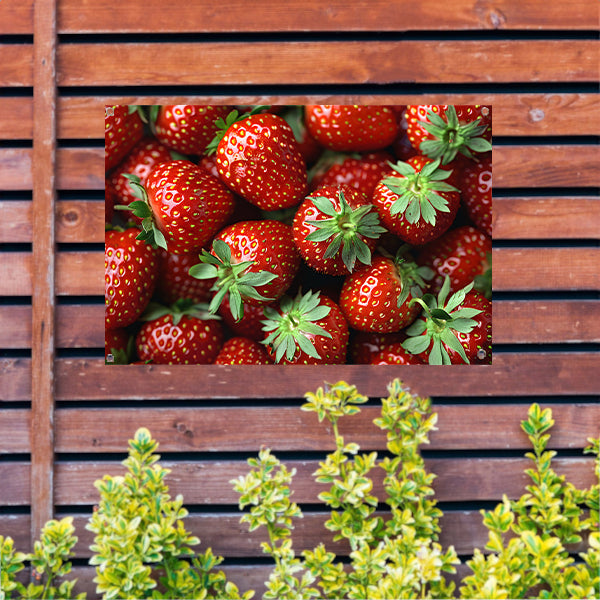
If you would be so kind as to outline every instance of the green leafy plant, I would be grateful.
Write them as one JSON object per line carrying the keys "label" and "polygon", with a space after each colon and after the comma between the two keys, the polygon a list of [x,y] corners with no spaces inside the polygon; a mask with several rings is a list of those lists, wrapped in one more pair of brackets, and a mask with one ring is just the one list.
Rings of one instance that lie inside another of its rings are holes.
{"label": "green leafy plant", "polygon": [[[226,579],[224,573],[212,571],[222,560],[209,550],[197,557],[192,547],[201,541],[186,530],[182,520],[188,516],[181,495],[172,500],[164,480],[169,471],[158,464],[159,457],[155,452],[158,446],[146,428],[140,428],[130,442],[129,456],[123,463],[127,470],[124,476],[105,476],[95,484],[100,493],[100,503],[86,527],[96,534],[91,550],[95,553],[89,563],[96,565],[97,590],[107,600],[118,598],[240,598],[237,587]],[[242,598],[248,598],[252,595],[247,593]]]}
{"label": "green leafy plant", "polygon": [[[344,381],[307,395],[303,410],[315,412],[320,422],[328,420],[336,445],[314,474],[317,481],[330,487],[318,496],[332,511],[324,526],[333,533],[333,540],[347,540],[350,562],[341,560],[321,544],[297,557],[292,546],[293,519],[303,517],[300,508],[291,500],[293,475],[268,449],[261,450],[258,459],[249,459],[250,473],[231,481],[240,498],[240,509],[251,508],[242,518],[252,531],[265,526],[270,541],[263,544],[263,552],[273,557],[275,563],[264,598],[455,598],[455,583],[446,579],[446,574],[455,573],[459,560],[453,547],[444,550],[439,543],[441,511],[437,508],[432,485],[435,475],[427,472],[419,448],[436,427],[437,415],[431,412],[431,399],[414,396],[396,379],[388,387],[389,397],[382,399],[381,415],[374,423],[386,433],[388,455],[379,461],[376,453],[360,453],[359,445],[345,441],[338,428],[339,419],[361,412],[359,406],[368,400]],[[546,449],[553,423],[551,411],[533,404],[522,426],[534,449],[526,455],[534,464],[526,472],[532,480],[522,498],[511,502],[506,496],[493,511],[482,511],[484,525],[490,533],[485,553],[477,549],[467,565],[473,573],[464,578],[458,590],[461,598],[600,598],[600,541],[598,509],[599,485],[581,491],[554,472],[550,464],[556,453]],[[373,493],[372,473],[376,468],[384,471],[383,486],[390,511],[385,517],[375,511],[381,502]],[[586,532],[589,548],[575,560],[568,551],[569,545],[581,543]],[[596,454],[596,475],[600,477],[599,441],[592,439],[586,451]]]}

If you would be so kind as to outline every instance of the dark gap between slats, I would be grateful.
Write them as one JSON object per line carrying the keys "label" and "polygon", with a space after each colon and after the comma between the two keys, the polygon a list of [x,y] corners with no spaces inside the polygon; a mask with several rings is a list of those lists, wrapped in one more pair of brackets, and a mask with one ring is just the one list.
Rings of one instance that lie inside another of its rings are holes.
{"label": "dark gap between slats", "polygon": [[[155,43],[280,43],[293,42],[297,43],[332,42],[364,42],[425,41],[477,41],[550,40],[597,40],[597,32],[593,30],[499,30],[479,30],[449,31],[401,31],[395,32],[363,31],[329,31],[239,32],[158,33],[64,33],[58,35],[58,43],[63,44],[117,43],[124,44]],[[30,36],[14,36],[26,39]]]}

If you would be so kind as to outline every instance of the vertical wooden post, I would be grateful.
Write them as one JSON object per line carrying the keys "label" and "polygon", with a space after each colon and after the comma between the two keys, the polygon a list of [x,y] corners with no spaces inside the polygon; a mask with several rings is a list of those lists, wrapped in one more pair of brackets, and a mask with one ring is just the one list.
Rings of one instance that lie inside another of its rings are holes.
{"label": "vertical wooden post", "polygon": [[33,98],[34,112],[33,135],[33,202],[32,335],[32,410],[31,433],[31,534],[32,540],[37,539],[44,524],[53,514],[54,434],[54,388],[55,226],[56,87],[55,57],[56,53],[56,0],[42,0],[34,3],[34,85]]}

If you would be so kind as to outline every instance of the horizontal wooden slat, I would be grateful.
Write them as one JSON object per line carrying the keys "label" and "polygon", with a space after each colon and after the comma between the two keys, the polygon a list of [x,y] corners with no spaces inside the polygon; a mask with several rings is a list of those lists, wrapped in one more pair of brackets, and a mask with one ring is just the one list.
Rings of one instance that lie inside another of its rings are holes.
{"label": "horizontal wooden slat", "polygon": [[[596,147],[592,145],[574,145],[496,146],[494,150],[494,186],[498,188],[533,187],[593,187],[599,185],[600,161]],[[105,185],[104,172],[104,152],[102,148],[60,148],[57,153],[57,189],[68,190],[103,190]],[[0,148],[0,174],[7,173],[5,189],[16,190],[31,190],[31,149]],[[572,166],[566,170],[562,163],[568,155]]]}
{"label": "horizontal wooden slat", "polygon": [[12,409],[0,411],[0,455],[5,454],[18,454],[29,453],[31,448],[30,429],[31,411],[27,409]]}
{"label": "horizontal wooden slat", "polygon": [[522,198],[502,197],[493,197],[493,239],[598,239],[600,235],[600,197],[526,197]]}
{"label": "horizontal wooden slat", "polygon": [[[58,33],[153,32],[216,32],[229,31],[252,32],[275,31],[370,31],[504,29],[554,30],[559,29],[592,29],[597,19],[597,8],[592,0],[578,0],[568,3],[546,3],[541,0],[525,0],[519,3],[509,0],[498,0],[491,5],[487,3],[474,3],[470,0],[455,1],[451,10],[442,10],[445,5],[438,0],[428,0],[413,4],[403,4],[401,10],[388,0],[364,0],[354,3],[350,11],[346,3],[336,0],[325,5],[314,0],[289,0],[284,4],[262,1],[253,3],[250,13],[244,0],[229,1],[227,11],[214,10],[214,7],[198,1],[186,2],[179,0],[171,3],[169,12],[159,0],[144,2],[144,19],[140,19],[139,8],[134,4],[105,0],[94,2],[71,0],[63,0],[58,5]],[[0,6],[0,34],[24,34],[33,32],[33,0],[3,2]]]}
{"label": "horizontal wooden slat", "polygon": [[[110,97],[62,97],[58,99],[57,127],[59,139],[101,139],[103,135],[102,121],[97,118],[107,104],[140,104],[144,105],[181,103],[198,104],[245,104],[249,105],[264,104],[346,104],[351,103],[404,105],[428,102],[434,104],[490,104],[494,106],[493,125],[494,136],[585,135],[600,135],[600,107],[594,94],[541,93],[537,94],[450,94],[409,95],[313,96],[234,96],[230,97],[188,96],[177,97],[145,96]],[[15,127],[14,137],[27,137]],[[5,103],[14,99],[0,99],[0,107]],[[19,107],[26,102],[20,100]]]}
{"label": "horizontal wooden slat", "polygon": [[[563,290],[561,291],[600,290],[600,275],[597,269],[600,259],[600,247],[569,247],[547,248],[497,248],[493,250],[494,269],[493,288],[498,291]],[[104,286],[102,275],[103,256],[100,252],[78,252],[64,251],[57,256],[57,273],[56,290],[59,295],[104,295]],[[0,281],[0,295],[13,296],[26,296],[31,294],[30,270],[31,266],[31,253],[14,252],[9,255],[6,268],[8,276]]]}
{"label": "horizontal wooden slat", "polygon": [[60,86],[69,86],[169,85],[320,84],[381,84],[406,82],[431,83],[457,83],[535,81],[593,81],[597,79],[597,60],[598,46],[595,40],[535,40],[483,41],[454,41],[276,42],[134,43],[63,44],[57,50],[57,79]]}
{"label": "horizontal wooden slat", "polygon": [[[501,500],[503,493],[510,498],[519,497],[530,480],[523,471],[531,466],[531,461],[521,458],[506,458],[484,459],[457,458],[453,459],[426,459],[426,468],[437,475],[433,485],[438,501]],[[166,480],[172,495],[182,494],[187,504],[226,504],[237,505],[239,497],[232,488],[231,480],[246,473],[248,468],[245,462],[231,461],[176,463],[164,461],[164,466],[172,470]],[[106,473],[117,474],[123,471],[122,466],[104,463],[61,462],[56,465],[56,505],[96,504],[99,495],[92,483]],[[319,461],[285,461],[289,468],[297,468],[297,474],[292,487],[295,501],[299,503],[319,503],[318,494],[327,488],[315,482],[313,475],[319,465]],[[593,458],[558,458],[553,461],[555,470],[579,487],[588,487],[594,484]],[[373,474],[375,496],[382,497],[382,471],[378,470]]]}
{"label": "horizontal wooden slat", "polygon": [[0,86],[8,88],[13,87],[17,88],[24,87],[31,87],[33,84],[33,44],[4,44],[0,43],[0,55],[2,59],[0,62]]}
{"label": "horizontal wooden slat", "polygon": [[[315,414],[305,412],[295,407],[253,407],[251,411],[237,408],[166,408],[145,410],[142,417],[138,409],[57,409],[56,414],[56,452],[64,453],[122,452],[138,427],[143,423],[160,443],[160,452],[224,452],[228,451],[254,452],[257,442],[276,451],[334,451],[335,443],[330,428],[319,424]],[[513,404],[485,405],[436,405],[431,409],[438,415],[437,431],[431,433],[427,450],[457,450],[528,449],[530,445],[519,424],[527,417],[527,407]],[[600,404],[579,404],[552,406],[556,426],[552,430],[552,448],[584,448],[588,438],[597,435],[600,421]],[[360,417],[343,419],[340,423],[340,433],[365,449],[385,449],[386,435],[372,423],[382,413],[379,406],[362,407]],[[469,435],[465,437],[464,426],[468,422]]]}

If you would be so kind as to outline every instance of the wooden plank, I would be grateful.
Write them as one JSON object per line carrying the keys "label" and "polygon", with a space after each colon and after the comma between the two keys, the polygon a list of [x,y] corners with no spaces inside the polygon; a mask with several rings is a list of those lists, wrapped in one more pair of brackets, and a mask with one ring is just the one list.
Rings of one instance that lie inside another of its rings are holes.
{"label": "wooden plank", "polygon": [[34,81],[33,68],[33,44],[20,44],[0,43],[0,55],[3,59],[0,63],[0,86],[10,88],[31,87]]}
{"label": "wooden plank", "polygon": [[[420,395],[457,397],[488,396],[598,395],[596,376],[600,361],[597,355],[581,352],[511,352],[495,354],[492,365],[481,366],[469,365],[448,368],[424,365],[377,367],[350,365],[314,367],[290,366],[168,366],[150,365],[106,366],[102,359],[57,359],[57,399],[65,401],[115,399],[147,400],[190,399],[241,399],[248,400],[270,398],[298,398],[326,383],[342,380],[355,384],[361,393],[373,397],[387,395],[387,384],[397,376]],[[8,374],[17,376],[16,371],[27,368],[27,362],[23,359],[17,364],[9,362],[3,367]],[[23,399],[28,389],[13,386],[13,399]]]}
{"label": "wooden plank", "polygon": [[[597,268],[600,258],[600,247],[546,247],[541,248],[497,248],[492,251],[495,268],[493,279],[494,290],[501,291],[559,291],[596,290],[600,289],[600,275]],[[56,293],[60,295],[104,295],[104,284],[102,278],[102,270],[103,258],[101,252],[84,252],[64,251],[57,256],[56,275]],[[9,259],[5,267],[7,276],[0,281],[0,295],[31,295],[31,254],[24,252],[14,252],[7,255]]]}
{"label": "wooden plank", "polygon": [[[438,501],[500,501],[504,493],[511,499],[520,497],[530,480],[523,471],[531,466],[531,461],[524,458],[433,458],[424,460],[427,470],[438,475],[432,484]],[[232,487],[231,480],[245,474],[249,468],[244,461],[192,461],[184,463],[164,461],[163,465],[171,471],[165,480],[173,497],[181,493],[186,504],[209,505],[213,504],[237,505],[239,497]],[[99,498],[93,483],[107,473],[113,475],[123,474],[124,470],[118,463],[101,462],[97,463],[72,461],[56,463],[56,505],[95,505]],[[296,469],[297,474],[291,487],[294,491],[294,500],[299,503],[319,504],[318,494],[326,489],[325,485],[314,482],[313,474],[319,466],[319,460],[291,460],[285,462],[289,469]],[[592,458],[554,458],[553,468],[578,487],[590,487],[595,481]],[[381,498],[384,494],[382,484],[383,470],[377,470],[372,474],[374,495]],[[260,443],[257,439],[257,454]]]}
{"label": "wooden plank", "polygon": [[26,454],[30,452],[31,446],[30,424],[31,420],[31,411],[27,409],[4,409],[0,411],[0,454]]}
{"label": "wooden plank", "polygon": [[573,29],[592,28],[598,18],[591,0],[577,0],[569,4],[569,8],[545,4],[540,0],[526,0],[520,4],[510,0],[499,0],[492,5],[464,0],[454,2],[451,10],[444,10],[445,5],[437,0],[426,0],[412,5],[386,0],[361,0],[352,4],[351,8],[341,0],[335,0],[324,5],[317,1],[288,0],[285,4],[264,1],[254,2],[250,14],[244,0],[234,0],[228,3],[227,11],[218,11],[197,0],[191,2],[175,1],[169,11],[164,11],[160,0],[154,0],[144,3],[144,19],[139,19],[139,8],[134,4],[103,0],[93,3],[94,10],[85,10],[91,3],[68,0],[59,4],[59,29],[61,33],[100,32],[207,32],[237,31],[246,32],[283,31],[375,31],[501,29]]}
{"label": "wooden plank", "polygon": [[594,247],[551,247],[549,248],[498,248],[493,250],[494,264],[493,289],[498,291],[511,290],[515,291],[574,290],[591,290],[596,291],[600,289],[600,273],[598,269],[600,262],[600,247]]}
{"label": "wooden plank", "polygon": [[104,190],[105,186],[104,163],[104,148],[60,148],[57,153],[57,164],[56,168],[57,190]]}
{"label": "wooden plank", "polygon": [[[495,146],[493,153],[494,187],[504,187],[508,188],[537,186],[542,187],[600,187],[600,156],[596,145],[553,145],[517,146]],[[564,168],[564,160],[568,155],[569,169]]]}
{"label": "wooden plank", "polygon": [[16,401],[25,400],[30,401],[31,397],[31,360],[27,358],[0,358],[0,401]]}
{"label": "wooden plank", "polygon": [[[316,415],[299,410],[299,406],[289,407],[253,407],[251,411],[233,407],[177,408],[157,408],[144,410],[143,424],[160,444],[159,452],[255,452],[258,443],[275,451],[334,451],[335,443],[329,427],[318,423]],[[438,405],[434,403],[432,411],[438,414],[437,431],[432,432],[427,450],[460,450],[529,449],[530,443],[519,425],[527,417],[527,407],[508,403],[495,405]],[[123,451],[141,423],[139,409],[75,409],[56,410],[56,452],[68,454]],[[551,406],[556,424],[552,430],[551,448],[585,448],[589,437],[597,436],[600,419],[600,404],[579,403]],[[340,420],[340,433],[349,441],[357,442],[364,450],[386,449],[386,435],[372,422],[382,414],[380,406],[364,406],[359,416]],[[468,423],[469,436],[464,435]]]}
{"label": "wooden plank", "polygon": [[[494,106],[493,127],[495,136],[517,136],[600,135],[600,108],[595,94],[542,93],[538,94],[462,94],[450,93],[443,95],[436,94],[418,95],[386,95],[334,96],[330,95],[292,96],[168,96],[105,96],[63,97],[58,99],[57,127],[59,139],[101,139],[103,135],[102,122],[97,116],[103,112],[105,104],[139,104],[143,105],[180,103],[195,104],[255,105],[260,104],[346,104],[351,103],[404,105],[428,102],[434,104],[490,104]],[[13,99],[0,97],[0,110],[4,103]],[[27,103],[27,99],[19,99],[18,108]],[[15,128],[14,137],[23,137]],[[4,123],[4,127],[10,127],[10,123]]]}
{"label": "wooden plank", "polygon": [[0,176],[3,191],[15,190],[19,191],[24,190],[31,190],[33,185],[32,178],[32,150],[28,148],[0,148]]}
{"label": "wooden plank", "polygon": [[20,0],[16,1],[10,0],[0,3],[0,34],[33,34],[33,0]]}
{"label": "wooden plank", "polygon": [[551,300],[549,301],[493,301],[494,330],[493,335],[494,343],[576,343],[580,342],[595,343],[600,342],[600,300]]}
{"label": "wooden plank", "polygon": [[31,243],[32,239],[32,201],[22,200],[4,201],[0,200],[0,214],[2,214],[4,226],[0,229],[0,243]]}
{"label": "wooden plank", "polygon": [[[33,135],[33,99],[28,97],[2,97],[0,100],[0,114],[5,115],[7,118],[0,119],[0,140],[27,139],[32,139]],[[0,12],[3,6],[9,3],[0,3]],[[1,28],[3,23],[0,23]]]}
{"label": "wooden plank", "polygon": [[[598,46],[595,40],[483,40],[467,41],[266,42],[141,43],[62,44],[58,50],[58,82],[60,86],[129,85],[134,82],[138,85],[217,85],[336,84],[443,83],[498,83],[518,81],[558,81],[583,82],[597,80]],[[119,61],[119,69],[114,70],[116,56]],[[186,68],[186,64],[194,64],[194,69]]]}
{"label": "wooden plank", "polygon": [[600,235],[600,197],[578,197],[525,197],[521,198],[501,197],[493,197],[493,239],[598,239]]}
{"label": "wooden plank", "polygon": [[[4,462],[0,461],[0,481],[2,481],[2,507],[19,506],[29,506],[31,502],[31,466],[29,462],[25,461],[16,461]],[[28,532],[31,540],[31,531]]]}
{"label": "wooden plank", "polygon": [[57,41],[56,30],[56,0],[34,5],[34,83],[33,162],[35,169],[33,176],[32,225],[33,231],[32,274],[32,357],[31,361],[32,387],[32,428],[35,432],[31,446],[31,540],[36,540],[46,522],[52,518],[54,509],[54,401],[55,257],[56,253],[55,234],[55,218],[56,92],[56,74],[55,55]]}

